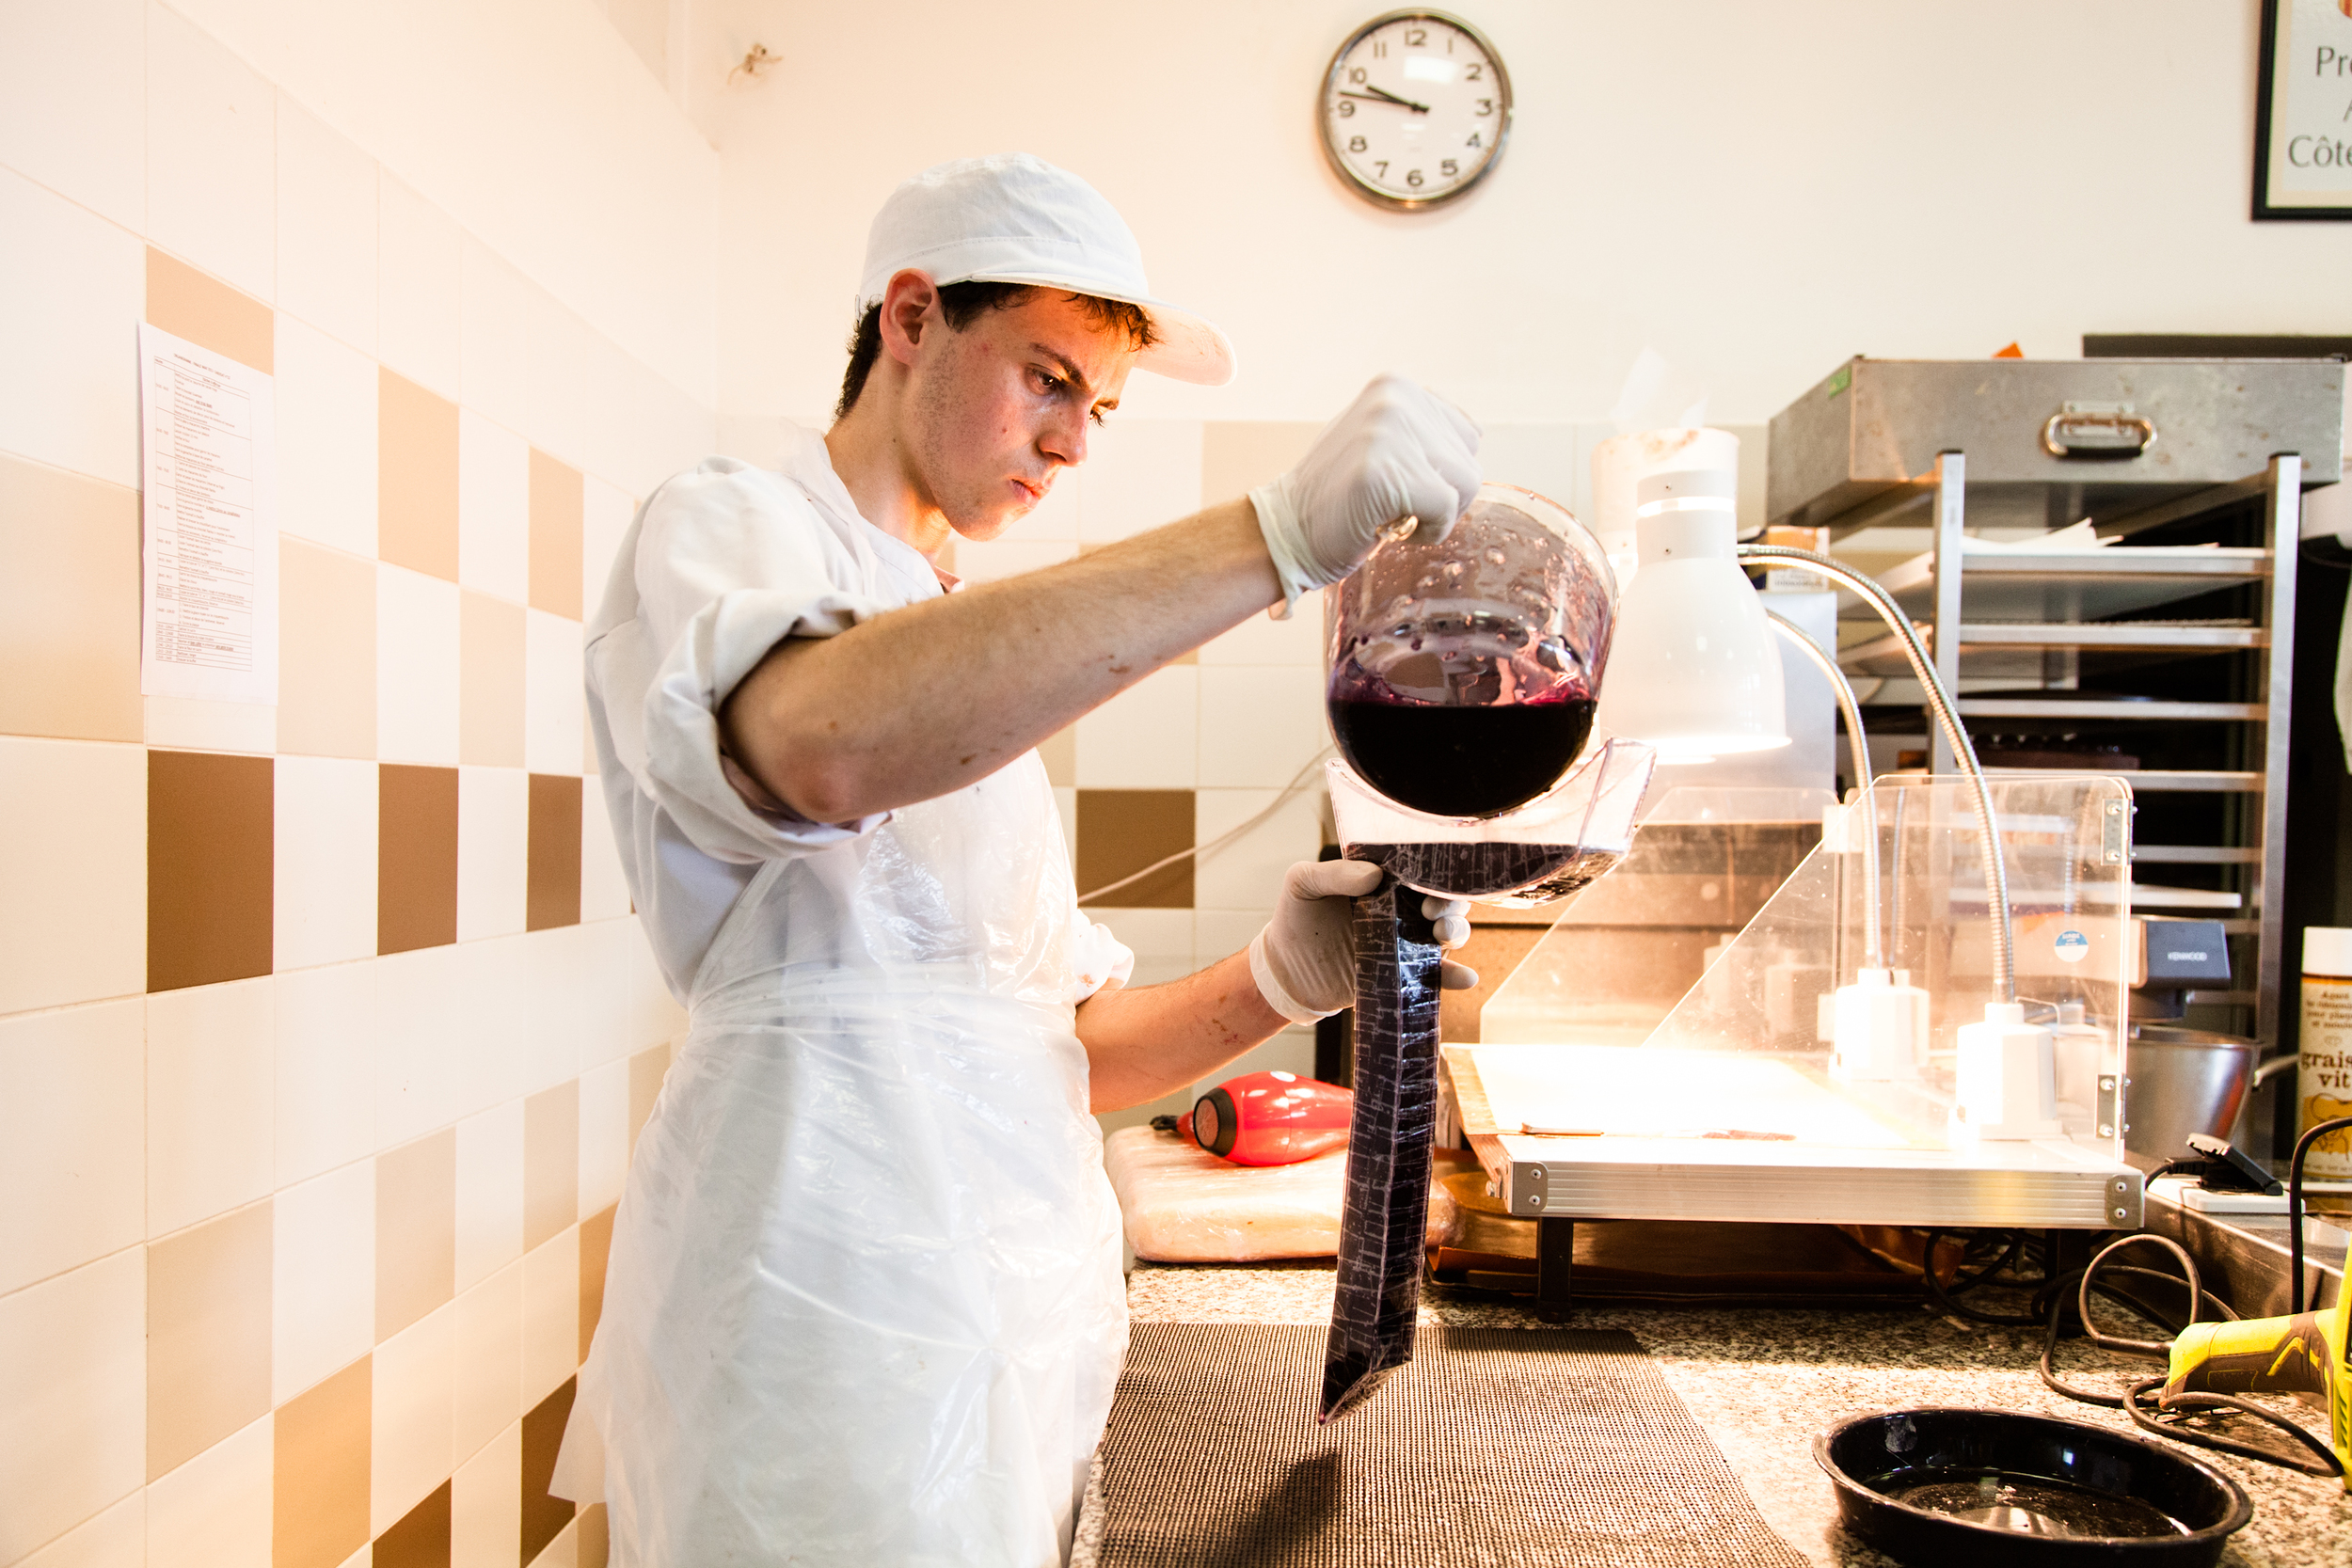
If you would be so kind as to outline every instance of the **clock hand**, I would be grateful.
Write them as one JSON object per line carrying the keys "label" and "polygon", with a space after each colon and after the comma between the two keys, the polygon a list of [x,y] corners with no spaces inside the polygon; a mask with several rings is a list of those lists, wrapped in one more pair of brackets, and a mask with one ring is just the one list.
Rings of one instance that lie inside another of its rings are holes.
{"label": "clock hand", "polygon": [[1430,112],[1428,105],[1411,101],[1369,84],[1367,92],[1353,92],[1343,89],[1339,96],[1390,103],[1406,107],[1417,113],[1425,114]]}

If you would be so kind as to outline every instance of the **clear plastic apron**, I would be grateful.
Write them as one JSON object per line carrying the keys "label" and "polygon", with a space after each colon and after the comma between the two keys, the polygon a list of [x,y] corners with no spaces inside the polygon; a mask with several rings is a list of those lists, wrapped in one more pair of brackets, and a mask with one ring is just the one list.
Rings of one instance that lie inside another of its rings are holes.
{"label": "clear plastic apron", "polygon": [[1106,1415],[1127,1336],[1117,1214],[1087,1102],[1086,1057],[1073,1031],[1072,881],[1060,825],[1041,764],[1032,753],[970,789],[902,811],[872,835],[764,866],[734,908],[694,980],[689,1034],[639,1141],[617,1215],[602,1317],[580,1385],[563,1466],[573,1477],[598,1438],[618,1568],[707,1568],[739,1563],[1053,1567],[1066,1557],[1077,1497]]}

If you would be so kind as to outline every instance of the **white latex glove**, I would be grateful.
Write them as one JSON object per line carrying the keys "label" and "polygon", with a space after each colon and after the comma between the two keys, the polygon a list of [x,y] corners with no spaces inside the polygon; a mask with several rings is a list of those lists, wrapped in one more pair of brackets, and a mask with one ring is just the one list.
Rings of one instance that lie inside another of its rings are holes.
{"label": "white latex glove", "polygon": [[[1375,890],[1384,873],[1369,862],[1335,860],[1295,863],[1287,870],[1274,917],[1253,941],[1248,951],[1253,979],[1270,1006],[1295,1023],[1313,1022],[1353,1004],[1357,960],[1353,944],[1351,899]],[[1424,897],[1422,911],[1433,923],[1439,945],[1451,951],[1469,940],[1468,902]],[[1441,963],[1440,989],[1470,989],[1479,982],[1475,971],[1448,959]]]}
{"label": "white latex glove", "polygon": [[1476,455],[1480,431],[1468,416],[1423,387],[1392,374],[1371,382],[1351,405],[1321,432],[1310,451],[1290,473],[1249,494],[1285,596],[1275,616],[1287,619],[1298,596],[1342,579],[1380,542],[1381,532],[1407,515],[1420,519],[1416,537],[1442,538],[1474,498],[1482,478]]}

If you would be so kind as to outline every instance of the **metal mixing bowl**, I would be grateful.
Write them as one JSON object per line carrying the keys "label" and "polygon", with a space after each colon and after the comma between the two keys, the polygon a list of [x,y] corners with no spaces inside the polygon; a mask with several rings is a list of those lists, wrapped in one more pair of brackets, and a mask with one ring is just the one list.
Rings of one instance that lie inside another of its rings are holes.
{"label": "metal mixing bowl", "polygon": [[2164,1024],[2132,1024],[2126,1053],[2124,1113],[2127,1147],[2133,1153],[2158,1160],[2185,1156],[2187,1135],[2201,1133],[2228,1138],[2249,1085],[2260,1047],[2253,1039]]}

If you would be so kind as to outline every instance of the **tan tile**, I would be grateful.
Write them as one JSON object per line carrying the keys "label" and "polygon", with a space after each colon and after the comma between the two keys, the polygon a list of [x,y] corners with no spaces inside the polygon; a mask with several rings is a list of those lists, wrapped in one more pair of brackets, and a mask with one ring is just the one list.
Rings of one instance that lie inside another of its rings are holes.
{"label": "tan tile", "polygon": [[146,320],[165,331],[267,373],[274,370],[274,313],[269,306],[151,246],[146,253]]}
{"label": "tan tile", "polygon": [[0,733],[136,742],[143,737],[139,689],[139,499],[136,491],[0,454]]}
{"label": "tan tile", "polygon": [[148,752],[148,990],[156,991],[266,974],[272,970],[274,888],[273,764],[271,758],[155,750]]}
{"label": "tan tile", "polygon": [[369,1357],[363,1357],[278,1408],[275,1415],[273,1568],[337,1568],[369,1542],[373,1370]]}
{"label": "tan tile", "polygon": [[616,1207],[610,1206],[581,1221],[580,1245],[580,1356],[585,1362],[600,1317]]}
{"label": "tan tile", "polygon": [[[1077,792],[1076,884],[1083,895],[1121,879],[1170,855],[1191,847],[1195,841],[1193,790],[1082,789]],[[1145,909],[1189,909],[1194,901],[1193,863],[1188,857],[1107,895],[1102,902],[1107,906]]]}
{"label": "tan tile", "polygon": [[380,1343],[453,1298],[455,1272],[456,1132],[450,1128],[379,1155],[376,1162],[376,1226],[375,1336]]}
{"label": "tan tile", "polygon": [[456,405],[387,369],[379,372],[378,410],[378,553],[381,560],[453,582],[458,578],[458,414]]}
{"label": "tan tile", "polygon": [[130,745],[0,736],[0,821],[24,825],[0,838],[0,1015],[141,992],[146,970],[146,753]]}
{"label": "tan tile", "polygon": [[524,1245],[532,1249],[560,1233],[578,1219],[579,1120],[578,1084],[575,1080],[529,1098],[525,1102]]}
{"label": "tan tile", "polygon": [[570,1524],[576,1510],[572,1501],[551,1496],[548,1491],[561,1441],[576,1395],[576,1380],[567,1380],[523,1418],[521,1497],[522,1500],[521,1559],[528,1564]]}
{"label": "tan tile", "polygon": [[629,1061],[628,1147],[631,1157],[638,1137],[654,1108],[671,1059],[671,1047],[666,1043],[633,1054]]}
{"label": "tan tile", "polygon": [[452,1568],[452,1484],[446,1481],[373,1542],[371,1568]]}
{"label": "tan tile", "polygon": [[376,591],[374,562],[288,536],[280,536],[280,652],[277,746],[283,752],[373,760],[376,754]]}
{"label": "tan tile", "polygon": [[521,607],[468,590],[460,594],[460,763],[517,768],[523,766],[525,610]]}
{"label": "tan tile", "polygon": [[580,891],[582,780],[578,776],[533,774],[530,779],[527,929],[538,930],[580,923]]}
{"label": "tan tile", "polygon": [[1041,742],[1037,749],[1047,772],[1049,783],[1055,786],[1067,787],[1075,785],[1076,733],[1073,726],[1056,733]]}
{"label": "tan tile", "polygon": [[149,1246],[148,1469],[152,1481],[271,1410],[272,1207],[264,1201],[167,1237]]}
{"label": "tan tile", "polygon": [[1322,427],[1314,423],[1296,421],[1210,421],[1202,427],[1201,466],[1201,497],[1205,505],[1240,498],[1285,473],[1306,453]]}
{"label": "tan tile", "polygon": [[607,1568],[610,1561],[610,1534],[606,1506],[599,1502],[581,1511],[577,1534],[577,1554],[576,1568]]}
{"label": "tan tile", "polygon": [[389,954],[450,943],[456,940],[458,871],[459,775],[457,768],[384,764],[379,767],[378,847],[378,953]]}
{"label": "tan tile", "polygon": [[580,471],[533,448],[530,460],[530,603],[532,607],[577,620],[582,619],[583,483]]}

